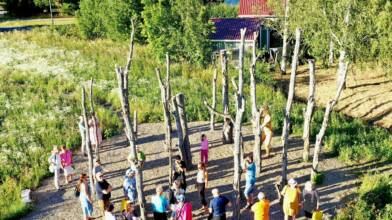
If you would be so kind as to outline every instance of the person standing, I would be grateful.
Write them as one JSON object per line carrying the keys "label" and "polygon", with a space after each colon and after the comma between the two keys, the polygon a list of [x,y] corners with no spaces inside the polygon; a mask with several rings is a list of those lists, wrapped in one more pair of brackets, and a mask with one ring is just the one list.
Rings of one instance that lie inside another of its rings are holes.
{"label": "person standing", "polygon": [[134,206],[133,208],[133,203],[129,201],[127,201],[125,210],[122,211],[122,215],[125,220],[138,220],[137,216],[135,215]]}
{"label": "person standing", "polygon": [[59,155],[57,146],[54,146],[51,153],[50,157],[48,159],[49,164],[49,168],[50,172],[54,173],[54,184],[56,189],[59,190],[60,190],[59,179],[59,175],[61,167],[61,160]]}
{"label": "person standing", "polygon": [[212,191],[213,198],[210,202],[209,208],[209,212],[210,214],[209,219],[216,220],[226,220],[226,205],[231,206],[231,202],[225,196],[221,196],[218,189],[216,188],[215,187]]}
{"label": "person standing", "polygon": [[264,105],[261,113],[261,117],[263,121],[260,126],[260,128],[262,132],[261,140],[263,144],[266,151],[266,155],[268,158],[270,154],[271,142],[273,134],[272,123],[271,116],[270,114],[268,105]]}
{"label": "person standing", "polygon": [[201,157],[199,158],[201,158],[201,162],[205,164],[207,164],[208,160],[208,151],[209,143],[206,135],[204,134],[202,134],[201,137],[201,149],[200,153]]}
{"label": "person standing", "polygon": [[281,193],[282,196],[284,196],[283,201],[283,211],[285,216],[285,220],[295,220],[297,215],[298,215],[300,207],[300,200],[301,192],[299,188],[297,187],[297,183],[295,179],[291,179],[288,181],[288,185],[284,187]]}
{"label": "person standing", "polygon": [[108,205],[104,213],[104,219],[107,220],[116,220],[116,216],[113,213],[114,209],[114,205],[112,203],[108,204]]}
{"label": "person standing", "polygon": [[93,170],[94,179],[96,180],[96,174],[99,173],[104,173],[104,171],[102,167],[101,161],[98,159],[97,160],[96,158],[95,163]]}
{"label": "person standing", "polygon": [[312,219],[313,213],[313,212],[318,210],[319,208],[319,196],[318,192],[315,188],[311,181],[307,181],[305,184],[305,185],[302,196],[303,200],[303,207],[305,218],[310,219]]}
{"label": "person standing", "polygon": [[94,116],[95,118],[95,125],[93,119],[91,118],[88,123],[89,123],[89,132],[91,144],[93,148],[94,149],[99,146],[102,142],[102,134],[100,126],[99,128],[99,123],[98,118]]}
{"label": "person standing", "polygon": [[86,146],[86,128],[84,123],[84,119],[83,116],[81,116],[79,117],[78,126],[81,138],[81,149],[83,153],[84,151],[84,156],[87,156],[86,151],[87,153]]}
{"label": "person standing", "polygon": [[207,171],[204,163],[200,162],[198,165],[198,169],[196,181],[197,190],[199,195],[200,202],[205,213],[209,212],[208,211],[207,202],[205,196],[205,191],[208,185],[208,173]]}
{"label": "person standing", "polygon": [[186,190],[187,185],[186,180],[186,170],[187,170],[186,166],[185,161],[181,160],[181,158],[178,154],[175,158],[175,166],[176,168],[174,173],[173,180],[177,180],[177,178],[180,182],[180,186],[185,192]]}
{"label": "person standing", "polygon": [[246,208],[249,210],[253,202],[253,192],[255,187],[256,179],[256,168],[252,155],[248,155],[246,158],[245,163],[245,167],[244,172],[246,172],[246,183],[244,193],[247,200],[247,203]]}
{"label": "person standing", "polygon": [[163,194],[163,187],[160,185],[159,184],[156,188],[156,195],[152,196],[151,202],[152,204],[154,220],[167,220],[167,217],[166,212],[169,208],[169,203]]}
{"label": "person standing", "polygon": [[72,181],[74,172],[74,170],[72,166],[72,151],[67,149],[66,148],[64,145],[62,145],[60,154],[61,164],[64,172],[64,176],[67,184]]}
{"label": "person standing", "polygon": [[135,203],[137,202],[137,193],[136,186],[135,171],[131,169],[129,169],[126,171],[126,175],[123,183],[123,187],[124,195],[130,202]]}
{"label": "person standing", "polygon": [[96,175],[96,180],[97,180],[95,185],[96,191],[96,195],[102,212],[104,213],[110,203],[110,202],[112,187],[104,178],[104,177],[103,173],[99,172]]}
{"label": "person standing", "polygon": [[79,195],[79,199],[81,203],[81,206],[83,211],[83,215],[85,220],[88,220],[92,219],[93,207],[93,202],[88,184],[88,179],[87,175],[83,173],[80,177],[77,186],[77,188],[80,194]]}
{"label": "person standing", "polygon": [[189,202],[185,202],[185,197],[184,195],[180,195],[178,198],[178,204],[176,205],[175,216],[175,220],[192,220],[192,204]]}
{"label": "person standing", "polygon": [[265,198],[265,194],[263,192],[259,192],[257,197],[260,200],[253,205],[252,204],[251,211],[254,212],[254,219],[257,220],[269,220],[269,214],[270,202],[269,200]]}

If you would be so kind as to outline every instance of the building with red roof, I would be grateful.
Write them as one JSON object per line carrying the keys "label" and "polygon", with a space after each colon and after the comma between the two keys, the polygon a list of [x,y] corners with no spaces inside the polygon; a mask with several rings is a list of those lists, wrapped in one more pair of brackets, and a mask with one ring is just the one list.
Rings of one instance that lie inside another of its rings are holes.
{"label": "building with red roof", "polygon": [[239,13],[238,15],[240,18],[249,17],[253,18],[258,17],[264,18],[267,17],[274,17],[274,13],[273,12],[268,5],[267,0],[241,0],[239,4]]}

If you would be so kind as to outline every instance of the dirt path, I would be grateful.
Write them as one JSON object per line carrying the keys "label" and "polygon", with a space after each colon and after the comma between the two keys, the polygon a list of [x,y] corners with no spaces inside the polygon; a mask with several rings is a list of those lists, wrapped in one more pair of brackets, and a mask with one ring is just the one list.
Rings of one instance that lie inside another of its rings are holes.
{"label": "dirt path", "polygon": [[[392,83],[391,76],[386,75],[386,70],[379,67],[366,67],[361,68],[357,67],[349,70],[346,87],[337,105],[336,110],[342,112],[347,115],[354,118],[360,118],[368,122],[388,129],[392,132]],[[324,69],[316,70],[316,105],[325,107],[327,102],[336,94],[336,68],[331,68],[329,69]],[[301,66],[296,81],[297,84],[295,94],[299,99],[306,99],[308,94],[308,87],[309,79],[307,66]],[[289,79],[288,76],[283,76],[282,84],[285,85]]]}
{"label": "dirt path", "polygon": [[[208,123],[204,122],[190,123],[190,140],[192,144],[193,160],[194,165],[199,161],[199,140],[201,132],[206,133],[212,146],[210,149],[208,169],[210,179],[209,183],[208,200],[212,197],[210,189],[217,186],[223,194],[229,196],[232,188],[232,179],[233,165],[231,145],[221,145],[221,131],[209,131]],[[341,164],[336,158],[324,158],[320,165],[325,174],[325,182],[319,189],[321,197],[321,208],[332,214],[335,207],[353,198],[353,193],[358,184],[357,175],[359,171],[364,169],[368,170],[383,165],[376,162],[354,167]],[[164,131],[161,124],[141,124],[139,130],[138,144],[146,154],[147,158],[144,174],[145,193],[148,201],[153,193],[156,184],[162,184],[167,188],[168,161],[167,156],[163,151]],[[35,191],[32,195],[35,202],[35,210],[23,219],[53,219],[60,220],[81,219],[81,210],[79,200],[73,196],[73,185],[66,186],[64,191],[54,191],[51,178],[43,181],[42,186]],[[101,160],[103,164],[107,179],[114,187],[111,201],[115,203],[116,210],[118,214],[123,193],[121,188],[124,174],[127,167],[126,157],[129,151],[126,146],[125,137],[118,136],[104,142],[101,152]],[[280,174],[281,162],[281,148],[279,138],[274,136],[273,145],[273,156],[268,159],[263,158],[263,174],[257,178],[257,191],[264,191],[272,202],[271,211],[271,219],[282,219],[281,207],[277,202],[277,196],[273,185]],[[289,177],[295,177],[301,185],[309,178],[310,164],[301,163],[301,153],[302,141],[293,137],[290,142],[289,153]],[[194,211],[200,208],[196,191],[194,187],[195,171],[191,171],[188,175],[188,188],[186,198],[192,202]],[[253,144],[250,126],[244,127],[245,152],[251,152]],[[78,154],[75,158],[75,163],[78,173],[86,171],[87,164],[82,156]],[[243,210],[242,219],[253,219],[248,211]],[[97,205],[94,204],[94,216],[101,220]],[[197,211],[196,211],[194,219],[207,219]],[[149,216],[151,219],[151,213],[149,209]]]}

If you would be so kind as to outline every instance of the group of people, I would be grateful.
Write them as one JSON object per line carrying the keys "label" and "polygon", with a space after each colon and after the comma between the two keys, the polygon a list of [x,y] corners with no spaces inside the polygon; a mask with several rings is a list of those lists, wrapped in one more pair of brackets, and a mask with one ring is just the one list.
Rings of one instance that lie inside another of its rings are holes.
{"label": "group of people", "polygon": [[88,121],[88,127],[86,128],[83,115],[82,117],[81,115],[79,118],[78,126],[80,134],[82,140],[81,141],[82,144],[81,149],[86,149],[86,129],[89,129],[89,138],[93,151],[97,147],[102,143],[102,132],[98,118],[95,116],[91,117]]}
{"label": "group of people", "polygon": [[74,172],[72,160],[72,151],[66,148],[66,146],[62,145],[59,152],[58,146],[54,146],[48,159],[49,165],[49,171],[54,174],[54,183],[56,190],[60,190],[59,176],[62,169],[64,175],[65,183],[67,184],[71,182],[73,178]]}

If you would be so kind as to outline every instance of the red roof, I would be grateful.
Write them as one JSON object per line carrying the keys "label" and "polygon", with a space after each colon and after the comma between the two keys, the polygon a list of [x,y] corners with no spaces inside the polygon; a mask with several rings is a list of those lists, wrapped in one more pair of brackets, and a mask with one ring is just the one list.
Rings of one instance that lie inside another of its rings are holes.
{"label": "red roof", "polygon": [[267,0],[240,0],[239,13],[239,17],[265,17],[274,15],[273,11],[268,7]]}

